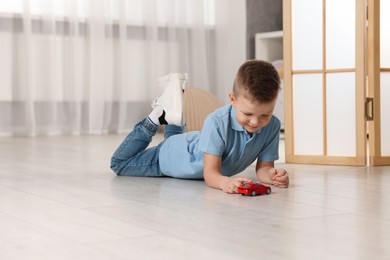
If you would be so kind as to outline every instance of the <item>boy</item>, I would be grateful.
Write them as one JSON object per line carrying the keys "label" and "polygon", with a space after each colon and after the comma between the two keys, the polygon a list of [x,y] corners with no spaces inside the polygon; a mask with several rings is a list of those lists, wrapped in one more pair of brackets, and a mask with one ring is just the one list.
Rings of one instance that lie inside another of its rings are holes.
{"label": "boy", "polygon": [[[237,193],[237,188],[244,182],[252,182],[250,178],[232,176],[243,171],[257,159],[256,174],[259,181],[266,184],[272,184],[279,187],[288,188],[289,180],[287,173],[284,169],[274,169],[274,161],[278,159],[278,152],[280,121],[272,115],[280,86],[280,79],[277,71],[271,64],[263,61],[246,61],[239,69],[234,82],[233,92],[229,94],[230,104],[218,109],[206,118],[201,132],[196,131],[185,133],[182,123],[182,111],[183,89],[180,80],[181,74],[174,73],[169,75],[163,94],[154,100],[152,113],[136,125],[133,130],[125,139],[113,155],[111,162],[111,168],[117,175],[134,176],[167,176],[185,179],[204,179],[209,187],[219,189],[227,193]],[[160,124],[166,124],[164,135],[165,140],[155,147],[147,148],[157,131]]]}

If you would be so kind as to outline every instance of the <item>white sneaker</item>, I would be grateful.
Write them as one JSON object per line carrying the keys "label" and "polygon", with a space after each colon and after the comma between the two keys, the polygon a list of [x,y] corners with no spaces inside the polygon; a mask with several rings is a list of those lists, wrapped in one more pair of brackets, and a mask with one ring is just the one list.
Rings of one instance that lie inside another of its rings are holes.
{"label": "white sneaker", "polygon": [[169,84],[171,79],[173,75],[175,75],[179,78],[180,82],[180,84],[183,90],[185,89],[186,82],[188,77],[188,74],[186,73],[170,73],[170,74],[163,76],[157,79],[157,88],[161,90],[161,92],[163,92],[168,84]]}
{"label": "white sneaker", "polygon": [[187,74],[173,73],[158,79],[157,84],[159,87],[164,89],[162,95],[154,99],[152,103],[152,108],[154,108],[161,105],[165,113],[163,119],[168,124],[179,125],[183,125],[183,92],[185,87],[185,83],[187,78]]}

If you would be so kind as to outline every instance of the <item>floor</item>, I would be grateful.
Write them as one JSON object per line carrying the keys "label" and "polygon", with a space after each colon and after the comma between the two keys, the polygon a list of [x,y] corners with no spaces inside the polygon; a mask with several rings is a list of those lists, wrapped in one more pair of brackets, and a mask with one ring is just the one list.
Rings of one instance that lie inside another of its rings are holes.
{"label": "floor", "polygon": [[[390,259],[390,167],[345,167],[284,164],[282,157],[278,166],[289,169],[291,180],[291,187],[287,189],[272,188],[272,194],[254,197],[231,195],[206,187],[203,181],[192,181],[167,178],[146,178],[116,177],[109,169],[110,156],[124,137],[123,135],[72,136],[24,138],[0,138],[0,259],[225,259]],[[254,165],[240,175],[254,177]]]}

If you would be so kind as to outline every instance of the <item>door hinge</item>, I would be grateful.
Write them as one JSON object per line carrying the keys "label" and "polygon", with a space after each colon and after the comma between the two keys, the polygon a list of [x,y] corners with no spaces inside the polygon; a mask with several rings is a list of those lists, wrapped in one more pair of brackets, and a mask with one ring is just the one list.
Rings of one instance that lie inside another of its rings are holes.
{"label": "door hinge", "polygon": [[366,108],[366,120],[369,121],[373,121],[374,119],[374,98],[367,97],[366,100],[365,106]]}

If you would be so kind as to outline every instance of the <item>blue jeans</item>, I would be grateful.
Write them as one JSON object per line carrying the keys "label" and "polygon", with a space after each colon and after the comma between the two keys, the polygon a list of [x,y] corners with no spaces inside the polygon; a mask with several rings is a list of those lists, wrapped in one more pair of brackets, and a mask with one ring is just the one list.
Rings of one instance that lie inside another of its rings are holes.
{"label": "blue jeans", "polygon": [[[157,146],[148,148],[153,136],[155,135],[159,127],[153,123],[147,118],[146,118],[135,125],[133,131],[128,134],[128,135],[117,149],[111,159],[111,169],[119,176],[146,176],[155,177],[164,176],[160,169],[159,162],[159,152],[164,141]],[[166,125],[164,133],[164,139],[166,139],[173,135],[184,133],[184,126]]]}

